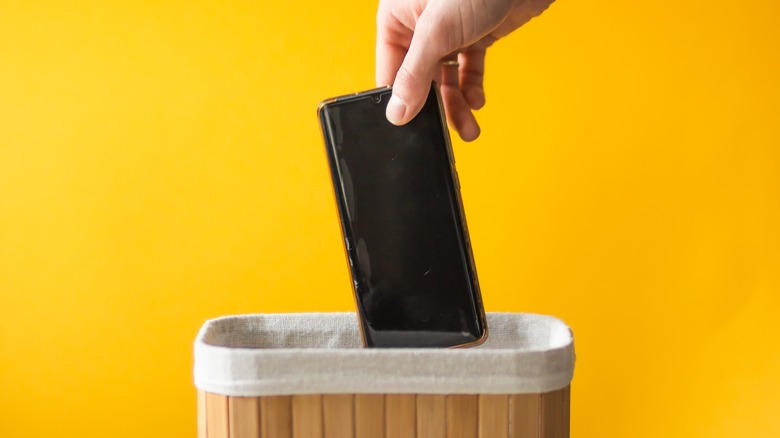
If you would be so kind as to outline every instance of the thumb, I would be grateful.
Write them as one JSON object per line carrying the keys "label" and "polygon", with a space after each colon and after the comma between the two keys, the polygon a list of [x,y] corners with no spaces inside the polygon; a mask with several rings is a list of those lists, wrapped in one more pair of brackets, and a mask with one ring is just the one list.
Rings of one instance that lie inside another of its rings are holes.
{"label": "thumb", "polygon": [[402,125],[407,123],[417,115],[427,100],[433,78],[440,61],[448,52],[445,45],[446,35],[443,31],[441,21],[432,21],[426,9],[417,21],[409,49],[395,77],[393,85],[393,93],[386,110],[386,118],[395,125]]}

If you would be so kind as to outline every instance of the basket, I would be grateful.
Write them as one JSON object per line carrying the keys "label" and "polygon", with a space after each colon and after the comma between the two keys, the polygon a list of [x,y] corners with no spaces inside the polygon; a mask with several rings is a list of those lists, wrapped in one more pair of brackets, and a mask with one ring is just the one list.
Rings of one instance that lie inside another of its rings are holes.
{"label": "basket", "polygon": [[572,333],[564,323],[554,317],[534,314],[488,313],[489,338],[482,346],[466,349],[362,349],[356,316],[352,313],[310,313],[230,316],[207,321],[201,329],[195,343],[195,384],[198,389],[198,435],[203,438],[274,438],[453,437],[556,438],[569,436],[570,383],[573,376],[574,354]]}

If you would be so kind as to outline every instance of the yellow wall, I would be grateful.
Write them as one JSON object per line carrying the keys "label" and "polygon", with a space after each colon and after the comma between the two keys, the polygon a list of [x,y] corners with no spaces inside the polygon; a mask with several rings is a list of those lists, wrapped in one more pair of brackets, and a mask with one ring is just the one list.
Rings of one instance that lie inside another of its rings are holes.
{"label": "yellow wall", "polygon": [[[323,98],[373,87],[374,2],[272,1],[219,2],[149,1],[42,2],[0,0],[0,437],[53,436],[195,436],[191,342],[204,319],[232,313],[353,310],[353,303],[315,110]],[[484,133],[476,143],[454,145],[487,310],[552,313],[566,320],[575,332],[579,359],[573,389],[573,434],[585,437],[680,437],[780,436],[780,335],[775,314],[780,310],[780,11],[777,0],[672,2],[584,1],[560,0],[542,17],[493,48],[487,60],[487,107],[478,114]]]}

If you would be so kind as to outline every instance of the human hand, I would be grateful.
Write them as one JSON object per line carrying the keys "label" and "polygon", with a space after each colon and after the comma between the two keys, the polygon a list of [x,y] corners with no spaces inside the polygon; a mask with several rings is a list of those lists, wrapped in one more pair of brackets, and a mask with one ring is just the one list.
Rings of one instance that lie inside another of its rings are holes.
{"label": "human hand", "polygon": [[386,111],[387,120],[397,125],[404,125],[418,114],[425,102],[432,80],[440,84],[442,98],[448,123],[456,129],[463,140],[472,141],[480,135],[480,128],[472,112],[485,105],[483,82],[486,49],[498,39],[507,35],[544,11],[555,0],[380,0],[377,16],[376,79],[378,86],[393,84],[393,94]]}

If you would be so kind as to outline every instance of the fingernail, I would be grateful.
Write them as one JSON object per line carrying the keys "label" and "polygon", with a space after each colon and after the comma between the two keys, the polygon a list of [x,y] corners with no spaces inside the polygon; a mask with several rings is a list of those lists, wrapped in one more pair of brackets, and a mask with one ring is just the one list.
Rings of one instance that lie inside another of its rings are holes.
{"label": "fingernail", "polygon": [[406,111],[406,107],[402,100],[396,96],[394,94],[388,102],[386,110],[386,116],[389,121],[394,124],[397,125],[401,124],[404,115]]}

